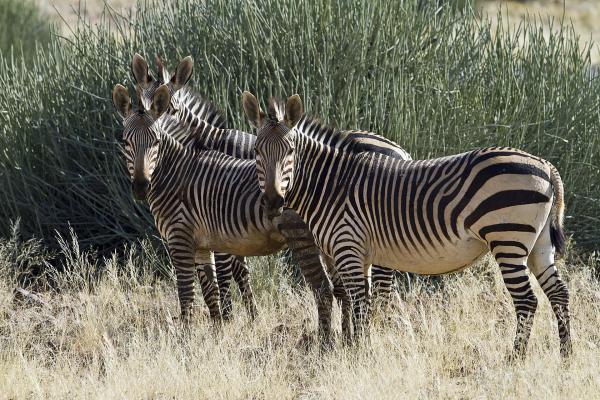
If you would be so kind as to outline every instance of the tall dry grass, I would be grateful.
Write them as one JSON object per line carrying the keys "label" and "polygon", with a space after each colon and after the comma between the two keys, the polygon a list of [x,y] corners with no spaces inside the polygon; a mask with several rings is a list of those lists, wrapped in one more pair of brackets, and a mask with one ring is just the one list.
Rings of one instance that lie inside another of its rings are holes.
{"label": "tall dry grass", "polygon": [[155,281],[152,264],[159,261],[141,256],[139,250],[129,252],[122,263],[113,258],[101,260],[79,251],[75,243],[63,241],[63,256],[70,264],[69,273],[49,277],[53,290],[36,289],[37,300],[25,295],[15,299],[15,257],[21,252],[34,256],[42,250],[30,244],[3,243],[0,250],[0,399],[92,398],[163,399],[216,398],[262,399],[465,398],[595,398],[600,391],[600,283],[590,273],[600,260],[592,258],[562,265],[572,296],[574,355],[567,363],[560,361],[556,324],[548,302],[535,284],[540,303],[526,360],[512,366],[505,361],[511,347],[515,327],[514,312],[497,268],[489,259],[462,273],[444,277],[440,291],[417,284],[388,319],[379,317],[374,321],[370,344],[348,348],[338,343],[332,351],[320,352],[313,339],[316,326],[315,307],[309,291],[293,286],[277,259],[253,260],[253,278],[265,274],[273,279],[257,287],[260,316],[251,323],[237,298],[235,318],[219,331],[212,328],[200,305],[189,337],[182,335],[178,320],[178,308],[173,281]]}

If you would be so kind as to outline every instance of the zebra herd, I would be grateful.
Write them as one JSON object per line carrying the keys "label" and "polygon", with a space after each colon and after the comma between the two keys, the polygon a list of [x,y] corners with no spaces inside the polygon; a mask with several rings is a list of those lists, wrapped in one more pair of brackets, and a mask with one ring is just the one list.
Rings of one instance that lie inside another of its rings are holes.
{"label": "zebra herd", "polygon": [[549,300],[557,318],[561,354],[567,356],[571,351],[568,291],[553,262],[563,251],[563,186],[558,172],[549,162],[516,149],[501,147],[486,148],[438,159],[413,161],[407,152],[393,142],[371,132],[334,130],[305,115],[300,97],[296,94],[283,103],[271,98],[265,114],[255,96],[244,91],[242,101],[245,114],[256,129],[256,135],[225,127],[224,118],[207,102],[186,86],[194,68],[191,56],[181,60],[172,76],[158,59],[156,78],[150,74],[147,62],[136,53],[131,64],[136,87],[137,101],[135,109],[127,89],[118,83],[112,92],[113,104],[123,119],[122,146],[131,180],[133,196],[138,200],[147,200],[159,233],[167,244],[176,274],[182,321],[189,325],[197,278],[212,319],[217,322],[231,317],[231,278],[238,284],[245,305],[252,318],[256,313],[245,256],[269,255],[286,247],[315,295],[321,336],[325,344],[332,340],[331,317],[334,296],[342,307],[342,333],[348,342],[364,334],[375,297],[388,304],[398,300],[392,288],[393,270],[432,275],[459,271],[489,252],[495,257],[516,310],[517,324],[513,355],[524,356],[537,304],[527,273],[532,271]]}

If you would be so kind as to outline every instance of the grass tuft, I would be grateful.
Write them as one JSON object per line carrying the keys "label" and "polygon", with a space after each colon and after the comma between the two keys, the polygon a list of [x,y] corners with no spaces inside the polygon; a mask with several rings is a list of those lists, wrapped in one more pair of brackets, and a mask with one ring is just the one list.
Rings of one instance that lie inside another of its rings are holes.
{"label": "grass tuft", "polygon": [[[234,318],[219,332],[212,329],[204,304],[197,308],[190,336],[182,336],[174,281],[155,279],[156,260],[136,248],[124,262],[115,257],[95,259],[97,270],[93,284],[81,285],[89,280],[89,258],[71,240],[62,251],[64,259],[80,252],[70,274],[58,274],[58,289],[36,291],[19,303],[14,301],[16,282],[5,256],[14,252],[14,243],[0,242],[0,371],[0,385],[6,398],[237,398],[241,399],[418,398],[528,398],[544,393],[544,398],[595,398],[600,388],[600,340],[597,332],[600,326],[600,282],[592,276],[600,261],[597,256],[560,267],[570,289],[574,353],[568,363],[560,360],[556,323],[551,307],[536,282],[532,285],[540,301],[525,362],[507,364],[515,327],[515,312],[495,264],[490,257],[472,269],[442,278],[444,289],[433,291],[417,282],[395,311],[374,321],[369,344],[349,348],[340,344],[340,310],[333,310],[338,340],[333,350],[321,353],[316,345],[316,308],[310,291],[296,288],[283,278],[276,286],[254,285],[260,313],[254,322],[249,321],[237,292],[234,298]],[[285,270],[262,259],[252,259],[253,279],[264,275],[281,277]],[[42,248],[30,255],[43,254]]]}

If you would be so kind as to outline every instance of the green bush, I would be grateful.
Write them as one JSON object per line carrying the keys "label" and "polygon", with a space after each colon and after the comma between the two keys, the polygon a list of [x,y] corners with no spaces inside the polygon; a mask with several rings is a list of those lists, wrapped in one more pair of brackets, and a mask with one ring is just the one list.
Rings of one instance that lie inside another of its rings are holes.
{"label": "green bush", "polygon": [[[540,25],[524,23],[517,32],[507,32],[500,26],[493,32],[488,21],[481,21],[469,10],[458,13],[449,8],[441,12],[418,5],[419,1],[347,0],[335,2],[197,0],[139,3],[137,15],[118,16],[108,9],[97,28],[82,20],[70,40],[51,40],[49,52],[38,52],[34,63],[1,61],[0,126],[0,220],[5,221],[20,216],[23,234],[53,238],[55,230],[66,236],[71,225],[84,246],[92,245],[107,249],[155,230],[145,206],[132,200],[123,160],[113,137],[120,127],[109,97],[115,83],[131,84],[128,65],[136,50],[150,59],[159,54],[171,63],[189,53],[195,57],[194,85],[220,106],[233,126],[248,129],[239,100],[242,90],[249,89],[262,97],[300,93],[309,112],[342,127],[369,129],[394,139],[418,158],[452,154],[487,145],[516,146],[545,158],[557,165],[565,182],[567,201],[567,227],[581,247],[592,248],[600,237],[600,171],[599,106],[600,84],[589,73],[589,49],[580,48],[571,28],[544,36]],[[10,234],[10,223],[0,226],[1,234]]]}
{"label": "green bush", "polygon": [[36,2],[32,0],[0,0],[0,52],[4,57],[9,58],[14,55],[17,58],[23,57],[28,60],[34,58],[37,50],[42,49],[51,41],[52,26],[48,21],[47,17],[41,13]]}

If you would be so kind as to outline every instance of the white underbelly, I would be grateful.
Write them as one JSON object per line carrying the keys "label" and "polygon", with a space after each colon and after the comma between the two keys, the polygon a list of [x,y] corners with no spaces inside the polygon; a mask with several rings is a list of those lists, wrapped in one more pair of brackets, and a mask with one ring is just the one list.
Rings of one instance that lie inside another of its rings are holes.
{"label": "white underbelly", "polygon": [[386,248],[374,250],[372,259],[374,264],[405,272],[430,275],[443,274],[458,271],[469,266],[482,256],[487,253],[488,249],[486,244],[475,238],[470,237],[451,243],[445,243],[444,248],[440,245],[428,251],[421,250],[420,253],[416,251],[408,251],[397,248]]}
{"label": "white underbelly", "polygon": [[267,231],[251,230],[242,234],[236,235],[221,235],[213,232],[209,234],[205,231],[201,229],[196,233],[196,247],[213,251],[227,253],[239,256],[260,256],[272,254],[283,248],[286,243],[285,238],[275,229]]}

